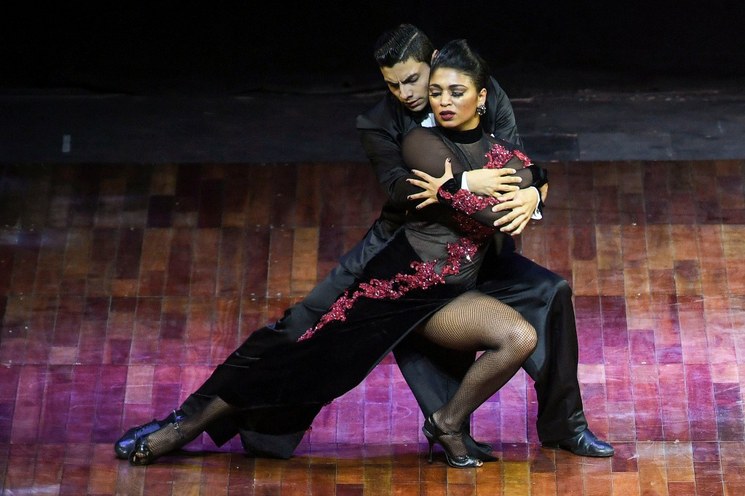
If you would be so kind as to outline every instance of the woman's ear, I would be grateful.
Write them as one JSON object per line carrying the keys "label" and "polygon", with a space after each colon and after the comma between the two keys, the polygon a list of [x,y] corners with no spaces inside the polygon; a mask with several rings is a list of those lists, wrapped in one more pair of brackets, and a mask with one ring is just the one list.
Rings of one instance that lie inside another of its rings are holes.
{"label": "woman's ear", "polygon": [[482,88],[479,93],[478,98],[478,105],[485,105],[486,103],[487,92],[486,88]]}
{"label": "woman's ear", "polygon": [[431,66],[431,64],[434,60],[439,52],[439,50],[435,49],[433,52],[430,63]]}

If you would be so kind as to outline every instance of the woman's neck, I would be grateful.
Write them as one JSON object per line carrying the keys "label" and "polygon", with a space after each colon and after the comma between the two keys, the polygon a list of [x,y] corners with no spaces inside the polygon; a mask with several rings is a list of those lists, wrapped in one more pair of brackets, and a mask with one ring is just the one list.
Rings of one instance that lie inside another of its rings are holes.
{"label": "woman's neck", "polygon": [[483,132],[480,126],[467,130],[462,130],[450,129],[439,126],[439,128],[446,137],[452,141],[458,143],[473,143],[481,139]]}

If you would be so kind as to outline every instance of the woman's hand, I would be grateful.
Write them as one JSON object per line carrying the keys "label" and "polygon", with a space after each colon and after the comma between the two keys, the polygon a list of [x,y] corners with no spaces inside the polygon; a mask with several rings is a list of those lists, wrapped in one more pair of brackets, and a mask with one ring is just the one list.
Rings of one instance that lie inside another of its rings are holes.
{"label": "woman's hand", "polygon": [[500,194],[516,191],[520,188],[517,185],[523,180],[519,177],[514,175],[517,171],[512,168],[504,168],[500,169],[477,169],[464,172],[469,191],[480,196],[492,196],[496,197]]}
{"label": "woman's hand", "polygon": [[436,178],[422,171],[415,169],[411,172],[422,180],[410,178],[406,181],[413,185],[422,188],[422,192],[414,194],[408,196],[407,199],[412,200],[424,200],[416,205],[416,209],[420,209],[431,204],[438,203],[437,193],[439,189],[444,183],[453,178],[451,161],[449,158],[445,160],[443,176]]}

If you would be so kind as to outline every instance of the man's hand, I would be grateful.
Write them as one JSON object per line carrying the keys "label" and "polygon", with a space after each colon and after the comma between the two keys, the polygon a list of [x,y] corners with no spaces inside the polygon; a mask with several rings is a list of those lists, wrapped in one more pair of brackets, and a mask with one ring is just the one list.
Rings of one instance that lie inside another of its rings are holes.
{"label": "man's hand", "polygon": [[539,188],[541,196],[541,201],[545,204],[547,197],[549,186],[548,182]]}
{"label": "man's hand", "polygon": [[443,184],[453,177],[451,162],[449,158],[445,160],[443,176],[436,178],[422,171],[412,169],[412,173],[422,179],[406,179],[410,184],[422,188],[422,192],[410,195],[406,198],[410,200],[423,200],[416,207],[417,210],[434,203],[438,203],[437,192],[442,184]]}
{"label": "man's hand", "polygon": [[519,177],[514,175],[517,171],[512,168],[503,168],[501,169],[477,169],[464,172],[469,191],[480,196],[497,196],[500,194],[517,191],[519,188],[518,184],[523,180]]}
{"label": "man's hand", "polygon": [[507,193],[498,197],[502,202],[492,207],[492,212],[508,211],[508,213],[496,221],[493,225],[500,227],[500,231],[512,235],[519,235],[524,229],[530,220],[538,205],[538,196],[534,188],[527,188],[514,192]]}

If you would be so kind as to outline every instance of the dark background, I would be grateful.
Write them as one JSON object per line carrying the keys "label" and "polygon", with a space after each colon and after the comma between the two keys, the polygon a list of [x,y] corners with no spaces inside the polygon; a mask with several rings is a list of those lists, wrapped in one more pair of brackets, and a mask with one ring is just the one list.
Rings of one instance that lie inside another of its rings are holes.
{"label": "dark background", "polygon": [[258,91],[312,93],[365,90],[382,87],[371,53],[375,38],[383,31],[403,21],[418,25],[439,45],[451,38],[466,37],[489,61],[492,71],[515,96],[532,87],[595,87],[636,84],[651,87],[673,80],[705,85],[707,80],[745,77],[745,2],[732,0],[639,2],[525,0],[521,2],[452,1],[404,2],[253,2],[159,1],[148,3],[29,2],[5,3],[0,21],[0,55],[2,59],[1,91],[25,88],[140,94],[179,93],[239,94]]}

